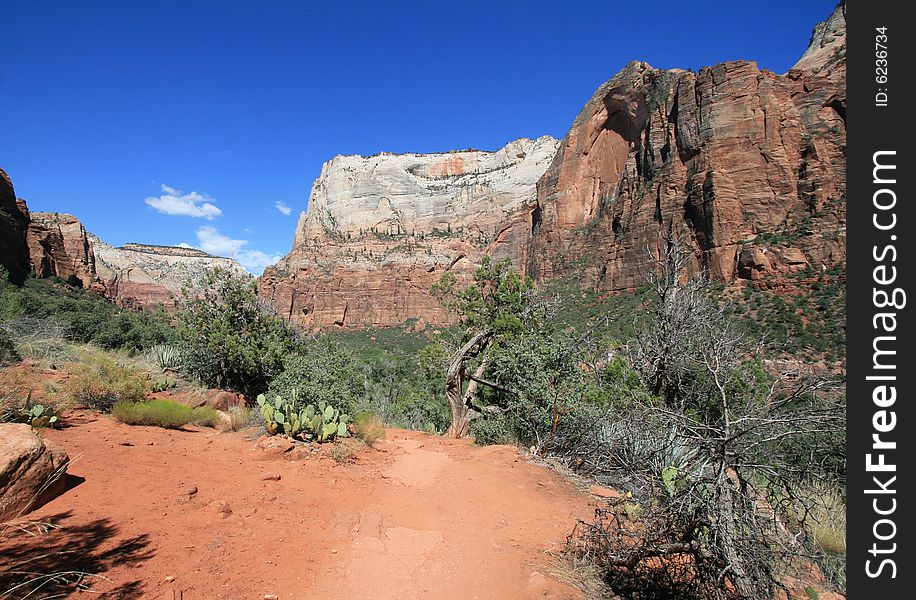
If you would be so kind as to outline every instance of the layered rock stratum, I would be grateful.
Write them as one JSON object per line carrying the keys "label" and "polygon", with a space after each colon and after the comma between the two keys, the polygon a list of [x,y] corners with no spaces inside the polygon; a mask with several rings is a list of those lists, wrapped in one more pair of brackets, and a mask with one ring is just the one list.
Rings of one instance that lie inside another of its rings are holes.
{"label": "layered rock stratum", "polygon": [[511,258],[536,280],[567,279],[600,292],[625,293],[641,285],[650,264],[659,257],[673,232],[696,250],[693,271],[705,270],[721,281],[747,280],[770,287],[794,285],[793,273],[841,273],[845,265],[845,64],[845,3],[840,4],[832,16],[815,28],[808,50],[788,73],[780,75],[761,69],[753,61],[733,61],[694,71],[657,69],[634,61],[600,87],[582,109],[564,139],[518,140],[493,153],[472,151],[419,155],[338,156],[325,164],[312,189],[307,211],[300,216],[291,253],[260,278],[260,294],[291,322],[305,327],[396,325],[409,319],[442,324],[452,319],[428,290],[448,270],[466,279],[484,254]]}
{"label": "layered rock stratum", "polygon": [[170,310],[174,305],[174,298],[179,296],[185,284],[200,277],[205,270],[217,267],[242,274],[245,270],[233,259],[214,256],[200,250],[189,248],[130,243],[114,248],[90,233],[89,239],[96,257],[96,274],[104,287],[107,296],[122,306],[139,309],[148,309],[160,306]]}
{"label": "layered rock stratum", "polygon": [[13,280],[20,281],[29,273],[29,257],[26,244],[26,233],[29,221],[28,211],[23,204],[18,203],[11,179],[4,170],[0,168],[0,263],[7,271]]}
{"label": "layered rock stratum", "polygon": [[118,247],[111,246],[86,230],[81,221],[73,215],[49,212],[30,212],[24,200],[16,200],[8,175],[0,170],[0,256],[12,279],[19,280],[30,274],[37,278],[56,277],[75,287],[91,290],[126,308],[141,309],[172,308],[184,285],[199,278],[205,270],[217,267],[240,273],[245,271],[234,259],[218,257],[196,249],[131,243]]}
{"label": "layered rock stratum", "polygon": [[556,153],[558,141],[546,135],[536,140],[518,139],[494,152],[471,150],[426,154],[380,154],[373,156],[339,156],[325,163],[312,189],[307,211],[300,216],[291,253],[273,267],[268,267],[259,281],[259,293],[290,321],[303,327],[396,325],[413,318],[426,323],[446,323],[450,316],[430,293],[430,287],[448,270],[467,277],[484,254],[523,261],[528,234],[528,223],[517,218],[535,197],[537,182]]}
{"label": "layered rock stratum", "polygon": [[807,269],[821,272],[845,266],[845,140],[845,5],[840,5],[830,19],[816,27],[809,49],[791,71],[781,76],[761,69],[752,61],[728,62],[694,72],[656,69],[635,61],[599,88],[579,114],[538,187],[537,201],[531,208],[531,237],[526,268],[537,279],[574,277],[583,285],[610,292],[630,291],[644,282],[646,268],[660,253],[671,231],[689,240],[697,251],[694,270],[706,269],[718,280],[753,279],[779,285],[779,276]]}

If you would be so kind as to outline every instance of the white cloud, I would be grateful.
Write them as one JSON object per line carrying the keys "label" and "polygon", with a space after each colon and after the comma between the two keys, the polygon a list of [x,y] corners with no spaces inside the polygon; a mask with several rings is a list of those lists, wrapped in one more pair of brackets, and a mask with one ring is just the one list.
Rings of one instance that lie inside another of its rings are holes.
{"label": "white cloud", "polygon": [[287,204],[282,201],[276,201],[274,204],[275,208],[284,215],[291,215],[291,208]]}
{"label": "white cloud", "polygon": [[194,191],[186,194],[182,191],[162,184],[161,189],[163,193],[160,197],[147,197],[144,202],[163,214],[195,217],[210,220],[221,215],[222,211],[212,203],[213,199]]}
{"label": "white cloud", "polygon": [[280,260],[283,255],[272,255],[259,250],[248,248],[249,240],[235,239],[220,233],[214,226],[202,226],[196,232],[200,249],[214,255],[232,258],[239,262],[247,270],[255,274],[260,274],[264,268]]}

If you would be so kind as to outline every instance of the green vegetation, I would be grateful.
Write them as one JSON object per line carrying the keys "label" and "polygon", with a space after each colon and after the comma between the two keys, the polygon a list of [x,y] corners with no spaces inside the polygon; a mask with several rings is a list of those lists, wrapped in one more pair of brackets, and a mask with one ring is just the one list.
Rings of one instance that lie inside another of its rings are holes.
{"label": "green vegetation", "polygon": [[[174,339],[175,335],[164,312],[133,312],[119,308],[98,295],[89,291],[73,288],[57,280],[49,279],[28,279],[20,286],[12,284],[0,272],[0,322],[15,341],[17,331],[34,336],[36,325],[40,331],[54,329],[59,331],[64,340],[79,343],[91,343],[105,349],[121,349],[131,354],[143,352],[158,344],[166,343]],[[0,336],[0,352],[4,342]]]}
{"label": "green vegetation", "polygon": [[208,406],[202,406],[193,409],[193,413],[191,422],[197,425],[216,429],[221,427],[222,421],[218,410]]}
{"label": "green vegetation", "polygon": [[84,361],[73,366],[64,388],[65,393],[78,405],[105,412],[110,411],[115,404],[120,402],[137,403],[144,401],[149,390],[148,381],[133,369],[117,363],[109,356],[98,353],[90,355]]}
{"label": "green vegetation", "polygon": [[268,433],[273,434],[282,433],[288,436],[321,443],[348,436],[348,427],[350,416],[322,400],[317,405],[303,403],[294,392],[291,397],[285,398],[278,395],[269,399],[263,394],[258,396],[257,403]]}
{"label": "green vegetation", "polygon": [[252,397],[264,391],[271,380],[281,372],[285,358],[296,350],[298,337],[292,327],[258,302],[254,278],[217,267],[205,273],[193,287],[186,287],[178,303],[178,333],[181,343],[181,364],[184,371],[200,380],[204,385],[237,391]]}
{"label": "green vegetation", "polygon": [[[752,336],[764,339],[771,353],[809,360],[825,360],[830,363],[845,362],[845,324],[846,318],[845,279],[829,272],[818,274],[810,269],[789,276],[799,280],[799,288],[805,291],[791,294],[746,287],[740,297],[723,300],[723,312],[730,317],[737,317]],[[805,285],[801,282],[808,279],[814,280]]]}
{"label": "green vegetation", "polygon": [[111,408],[111,416],[118,421],[130,425],[156,426],[164,428],[177,429],[195,420],[195,411],[188,406],[169,400],[151,400],[149,401],[118,401]]}

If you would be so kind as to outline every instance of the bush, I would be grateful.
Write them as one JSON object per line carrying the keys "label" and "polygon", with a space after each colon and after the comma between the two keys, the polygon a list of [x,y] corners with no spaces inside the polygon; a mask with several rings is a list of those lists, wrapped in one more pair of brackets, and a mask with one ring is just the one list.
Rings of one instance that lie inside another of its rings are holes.
{"label": "bush", "polygon": [[4,366],[12,363],[18,361],[20,357],[12,338],[9,333],[4,327],[0,326],[0,366]]}
{"label": "bush", "polygon": [[163,311],[139,313],[120,308],[91,291],[73,288],[61,282],[48,279],[27,279],[20,287],[0,279],[0,321],[12,321],[23,318],[58,324],[67,340],[79,343],[94,343],[107,349],[120,348],[132,354],[145,351],[153,346],[175,340],[175,334],[168,315]]}
{"label": "bush", "polygon": [[272,379],[281,371],[284,358],[295,351],[298,341],[297,333],[287,323],[258,301],[254,278],[224,269],[216,268],[206,272],[194,288],[185,288],[178,303],[178,331],[182,344],[182,369],[209,387],[234,390],[253,397],[265,391]]}
{"label": "bush", "polygon": [[355,416],[352,424],[354,436],[366,445],[371,447],[377,442],[385,437],[386,434],[384,426],[378,416],[372,413],[362,412]]}
{"label": "bush", "polygon": [[288,398],[297,397],[301,406],[323,402],[333,405],[345,413],[352,413],[356,408],[363,391],[352,354],[331,339],[321,339],[311,344],[300,354],[287,357],[283,364],[283,371],[273,379],[268,389],[268,396]]}
{"label": "bush", "polygon": [[223,421],[218,411],[212,407],[204,406],[193,409],[193,413],[192,420],[194,424],[199,426],[217,429]]}
{"label": "bush", "polygon": [[130,425],[156,426],[165,428],[176,429],[194,420],[195,416],[194,410],[187,406],[170,400],[152,400],[139,402],[131,401],[120,401],[111,406],[111,416],[118,421]]}
{"label": "bush", "polygon": [[135,403],[144,401],[148,390],[148,382],[133,370],[118,364],[106,356],[90,356],[84,363],[80,363],[71,374],[65,385],[65,392],[79,405],[104,412],[110,410],[115,403],[122,402]]}

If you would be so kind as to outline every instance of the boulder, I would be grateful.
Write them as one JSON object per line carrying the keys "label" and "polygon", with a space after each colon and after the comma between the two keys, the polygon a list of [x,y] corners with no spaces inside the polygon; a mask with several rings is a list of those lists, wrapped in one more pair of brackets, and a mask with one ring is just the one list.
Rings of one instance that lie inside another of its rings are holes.
{"label": "boulder", "polygon": [[0,522],[15,519],[41,506],[64,492],[66,488],[65,475],[69,461],[68,455],[62,448],[50,441],[42,439],[28,424],[1,424],[0,429]]}
{"label": "boulder", "polygon": [[233,408],[240,406],[246,405],[246,400],[244,396],[240,394],[224,390],[216,389],[212,389],[208,391],[206,405],[220,411],[228,411]]}

